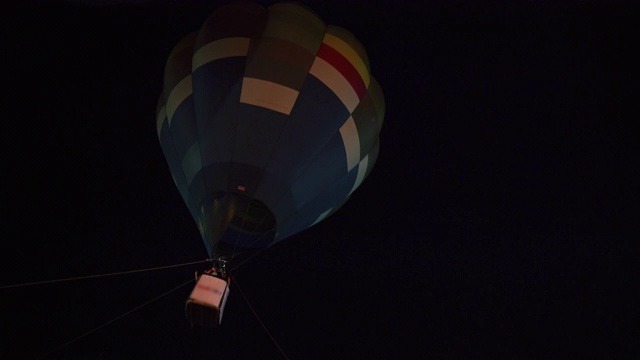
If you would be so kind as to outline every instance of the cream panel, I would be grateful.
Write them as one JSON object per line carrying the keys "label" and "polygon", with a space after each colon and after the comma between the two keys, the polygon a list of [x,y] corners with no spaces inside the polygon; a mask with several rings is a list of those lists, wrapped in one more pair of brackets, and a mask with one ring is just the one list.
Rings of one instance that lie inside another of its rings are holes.
{"label": "cream panel", "polygon": [[192,86],[192,79],[191,74],[180,81],[171,91],[166,104],[166,111],[168,120],[170,126],[173,115],[179,106],[185,99],[191,95],[193,91]]}
{"label": "cream panel", "polygon": [[326,61],[320,58],[316,57],[310,70],[310,74],[314,75],[328,87],[338,96],[350,113],[356,108],[360,101],[357,94],[348,81],[342,74]]}
{"label": "cream panel", "polygon": [[340,133],[342,138],[345,149],[347,160],[347,171],[349,171],[355,167],[360,160],[360,145],[358,132],[353,117],[350,116],[340,129]]}
{"label": "cream panel", "polygon": [[192,66],[192,71],[194,71],[201,66],[218,59],[237,56],[246,56],[248,52],[250,42],[250,38],[240,37],[234,37],[230,38],[225,38],[214,41],[202,47],[193,55]]}
{"label": "cream panel", "polygon": [[299,92],[295,90],[276,83],[259,79],[245,77],[243,80],[240,102],[262,107],[288,115],[289,115],[297,99]]}

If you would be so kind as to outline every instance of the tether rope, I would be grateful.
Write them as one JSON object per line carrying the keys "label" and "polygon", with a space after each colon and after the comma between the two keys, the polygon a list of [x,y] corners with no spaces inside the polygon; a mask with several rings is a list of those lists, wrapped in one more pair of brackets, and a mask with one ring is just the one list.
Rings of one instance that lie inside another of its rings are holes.
{"label": "tether rope", "polygon": [[190,265],[207,262],[211,262],[211,259],[205,259],[207,260],[195,261],[186,263],[171,265],[149,268],[117,272],[93,275],[74,277],[41,281],[24,283],[19,284],[9,285],[0,286],[0,289],[14,288],[21,287],[45,284],[79,280],[112,276],[136,273],[141,272],[153,271],[158,270],[178,267]]}
{"label": "tether rope", "polygon": [[194,281],[194,279],[191,279],[175,287],[170,290],[165,292],[126,312],[102,324],[63,344],[41,357],[43,359],[52,354],[87,336],[112,323],[142,308],[164,297],[177,290]]}
{"label": "tether rope", "polygon": [[257,320],[277,348],[285,359],[290,360],[285,353],[266,326],[258,315],[257,313],[249,302],[239,285],[236,277],[233,278],[233,283],[246,303]]}
{"label": "tether rope", "polygon": [[[235,271],[243,265],[249,261],[253,259],[264,252],[264,251],[268,249],[260,249],[260,250],[253,254],[249,257],[241,262],[237,264],[235,264],[231,267],[231,271]],[[242,251],[241,253],[237,255],[239,255],[243,253]]]}
{"label": "tether rope", "polygon": [[[241,232],[239,229],[238,232],[235,243],[234,248],[232,252],[231,258],[230,260],[234,258],[238,245],[240,238]],[[245,224],[246,218],[248,215],[249,209],[251,205],[251,202],[249,202],[246,207],[244,216],[241,224],[240,229],[243,229]]]}
{"label": "tether rope", "polygon": [[[237,257],[241,255],[246,251],[251,248],[257,243],[267,236],[271,232],[266,232],[264,233],[253,241],[248,246],[241,249],[239,253],[237,253],[237,249],[239,240],[240,232],[238,232],[238,236],[236,242],[230,261]],[[237,269],[242,265],[248,261],[254,258],[266,250],[266,247],[259,250],[259,251],[237,265],[232,267],[231,270],[233,271]],[[259,223],[257,229],[261,225],[268,215],[266,212],[262,217]],[[244,219],[243,224],[244,226]]]}

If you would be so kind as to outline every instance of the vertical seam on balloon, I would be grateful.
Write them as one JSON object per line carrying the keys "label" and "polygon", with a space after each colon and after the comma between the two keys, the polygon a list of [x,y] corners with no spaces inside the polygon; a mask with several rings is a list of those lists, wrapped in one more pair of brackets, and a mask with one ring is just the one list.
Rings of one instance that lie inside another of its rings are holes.
{"label": "vertical seam on balloon", "polygon": [[[174,153],[175,155],[176,153],[176,158],[178,158],[178,154],[177,149],[175,144],[175,140],[173,134],[170,130],[170,126],[168,121],[168,117],[166,115],[164,116],[167,117],[166,123],[167,121],[168,132],[169,138],[171,142],[171,146]],[[191,199],[192,204],[196,204],[195,198],[191,190],[191,188],[189,184],[185,184],[187,185],[187,192]],[[198,218],[193,220],[196,221],[197,226],[200,228],[199,215]],[[183,176],[186,179],[182,166],[180,166],[180,172],[181,170]],[[165,105],[162,107],[166,106],[166,95],[165,98]],[[187,207],[188,208],[188,204],[185,204]],[[174,184],[175,182],[175,177],[174,179]],[[180,193],[179,188],[178,191]],[[191,214],[192,216],[195,214]],[[177,183],[176,186],[177,188]]]}
{"label": "vertical seam on balloon", "polygon": [[[277,138],[274,143],[277,144],[272,148],[267,160],[264,165],[256,182],[256,186],[254,190],[254,195],[257,191],[260,183],[266,170],[271,162],[276,149],[282,136],[284,130],[286,126],[290,121],[291,115],[297,104],[300,96],[300,90],[303,89],[309,77],[309,71],[313,65],[313,61],[311,61],[306,72],[305,79],[301,82],[301,86],[298,90],[298,96],[295,101],[291,109],[279,131]],[[322,45],[322,37],[319,44],[317,47],[316,51],[313,56],[314,61]],[[325,26],[325,30],[322,36],[324,37],[326,33],[327,26],[322,19],[319,18]],[[273,205],[278,204],[280,200],[276,200]],[[276,218],[276,234],[277,230],[278,222]],[[295,127],[299,126],[299,124],[294,124]],[[264,220],[263,218],[261,222]],[[274,239],[275,242],[275,236]]]}
{"label": "vertical seam on balloon", "polygon": [[[228,192],[231,187],[231,181],[235,156],[235,147],[237,134],[238,122],[238,114],[240,107],[240,102],[235,103],[236,109],[234,116],[234,131],[232,139],[231,150],[231,155],[229,161],[229,169],[228,174],[226,191]],[[263,22],[263,27],[259,29],[256,29],[256,33],[253,33],[249,39],[249,43],[245,60],[244,68],[241,76],[238,80],[240,83],[240,94],[242,94],[242,91],[244,75],[246,73],[252,46],[256,38],[256,35],[261,36],[263,30],[266,25],[266,22]],[[263,7],[263,17],[268,16],[268,12]]]}
{"label": "vertical seam on balloon", "polygon": [[[342,129],[352,116],[354,110],[360,105],[360,101],[366,94],[368,90],[368,84],[361,78],[358,79],[362,81],[365,86],[364,90],[360,93],[354,88],[349,79],[345,77],[346,82],[350,85],[356,94],[358,98],[358,103],[352,110],[345,104],[343,99],[330,87],[326,83],[326,82],[314,75],[317,79],[332,91],[342,101],[345,106],[349,111],[349,116],[345,120],[345,122],[336,130],[341,133]],[[329,33],[328,32],[328,26],[326,27],[323,39],[316,53],[315,58],[318,58],[325,62],[335,70],[339,74],[344,77],[344,74],[330,62],[325,59],[321,55],[325,52],[329,50],[334,52],[342,58],[345,57],[324,41],[329,36],[337,37]],[[348,150],[345,143],[343,137],[343,143],[345,147],[345,152],[348,158]],[[353,66],[347,58],[342,59],[349,62],[349,66]],[[347,172],[350,171],[349,164],[347,164]],[[314,74],[307,73],[307,77]],[[316,60],[314,58],[314,63],[312,63],[311,69]],[[320,149],[323,150],[326,146],[326,143],[324,147]],[[348,46],[347,42],[344,44]],[[313,162],[309,162],[308,165],[311,163]]]}
{"label": "vertical seam on balloon", "polygon": [[[194,71],[214,61],[229,57],[244,56],[245,60],[245,68],[248,55],[248,50],[251,45],[251,38],[247,38],[248,42],[246,51],[243,56],[239,54],[243,53],[237,49],[229,53],[226,53],[225,56],[218,57],[206,62],[200,61],[196,61],[196,55],[204,48],[218,41],[227,42],[234,40],[242,39],[245,37],[234,36],[214,40],[193,53],[192,60],[192,76]],[[207,195],[198,206],[201,207],[203,202],[210,196],[207,186],[209,184],[207,172],[205,170],[205,164],[201,161],[202,164],[201,169],[205,192]],[[232,160],[233,156],[235,143],[235,135],[237,132],[237,110],[239,105],[235,104],[236,108],[235,115],[235,123],[233,141],[231,148]],[[228,191],[230,187],[232,161],[229,161],[230,167],[227,177],[227,185],[225,191]],[[201,129],[200,122],[196,120],[196,124],[199,142],[202,143],[200,138],[201,134],[205,132]],[[202,146],[200,146],[200,155],[201,159],[205,159],[203,152],[204,151]],[[241,78],[238,80],[242,80],[242,76]]]}
{"label": "vertical seam on balloon", "polygon": [[[187,192],[191,199],[192,204],[197,207],[196,209],[197,219],[193,219],[195,220],[200,228],[201,216],[199,210],[200,204],[196,204],[196,198],[191,188],[191,182],[186,182],[187,191]],[[179,156],[175,142],[175,139],[172,132],[170,131],[171,127],[168,112],[167,115],[167,123],[169,131],[169,135],[173,149],[174,153]],[[182,159],[180,159],[180,170],[184,179],[186,180],[186,174],[184,169],[182,165]],[[191,85],[191,92],[190,96],[192,96],[194,101],[193,102],[194,117],[195,115],[195,97],[193,94],[193,82]],[[197,119],[193,118],[196,123],[197,140],[198,146],[200,143],[200,135],[198,130],[197,132]],[[176,110],[183,104],[188,96],[183,100],[176,106]],[[168,99],[172,92],[165,96],[165,109]],[[186,78],[192,78],[192,71],[190,71]],[[194,44],[191,44],[192,48],[195,44],[195,37],[194,39]],[[202,161],[201,162],[201,170],[202,168]],[[200,158],[202,159],[202,153]],[[193,212],[191,215],[194,216]]]}
{"label": "vertical seam on balloon", "polygon": [[[326,193],[332,191],[336,187],[335,185],[344,179],[349,177],[352,171],[356,171],[354,170],[345,173],[334,182],[334,186],[329,187],[318,193],[307,202],[306,201],[300,209],[302,209],[307,205],[313,202],[317,199],[325,196]],[[351,195],[352,191],[350,191],[347,195],[344,200],[333,205],[330,209],[330,211],[325,218],[336,211],[347,202]],[[303,230],[315,225],[315,223],[307,224]],[[286,221],[295,218],[295,214],[291,216],[284,220]],[[288,233],[287,237],[289,236],[298,232],[293,233]],[[273,243],[276,243],[275,239]]]}
{"label": "vertical seam on balloon", "polygon": [[[305,166],[301,169],[300,173],[294,178],[291,184],[295,184],[295,183],[305,172],[314,162],[314,161],[327,147],[331,143],[331,139],[335,136],[340,132],[342,125],[338,127],[334,133],[324,145],[319,150],[313,157],[312,160],[308,161]],[[328,25],[325,25],[325,32],[322,40],[314,57],[314,62],[322,46],[324,39],[327,33]],[[274,203],[274,209],[278,206],[286,195],[284,192]],[[308,71],[304,82],[303,83],[303,87],[310,75],[312,76]],[[284,223],[296,215],[292,215],[282,221]],[[353,111],[349,111],[349,116],[345,119],[345,123],[351,116]],[[276,235],[272,243],[273,244],[279,241]],[[318,80],[325,86],[328,86],[321,81],[321,80],[314,76]],[[309,71],[313,65],[313,61],[309,67]],[[346,175],[350,172],[348,171],[344,174]],[[307,228],[311,226],[310,224]],[[368,91],[368,87],[366,90]],[[366,95],[366,93],[362,96]],[[334,208],[335,206],[331,207]]]}

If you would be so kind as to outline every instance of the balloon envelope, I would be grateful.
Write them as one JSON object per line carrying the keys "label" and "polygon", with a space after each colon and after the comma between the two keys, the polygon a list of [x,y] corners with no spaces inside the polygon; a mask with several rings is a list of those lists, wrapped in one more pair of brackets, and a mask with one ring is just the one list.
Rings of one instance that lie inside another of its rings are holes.
{"label": "balloon envelope", "polygon": [[199,30],[183,38],[170,53],[165,68],[164,89],[157,106],[157,130],[160,143],[175,183],[198,226],[210,254],[215,255],[218,242],[233,242],[242,247],[266,247],[318,223],[340,208],[371,171],[378,154],[379,136],[384,114],[384,99],[379,85],[371,75],[365,50],[350,32],[337,26],[327,25],[307,7],[290,3],[275,4],[267,8],[251,3],[241,2],[224,6],[210,16]]}

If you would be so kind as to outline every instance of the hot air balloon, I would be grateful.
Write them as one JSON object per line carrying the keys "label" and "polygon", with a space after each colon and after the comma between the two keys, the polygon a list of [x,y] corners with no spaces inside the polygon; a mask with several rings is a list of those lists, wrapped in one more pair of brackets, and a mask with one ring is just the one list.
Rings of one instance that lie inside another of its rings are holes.
{"label": "hot air balloon", "polygon": [[[278,3],[265,8],[255,3],[239,2],[226,5],[211,14],[199,30],[183,38],[172,50],[166,63],[163,90],[157,105],[157,134],[174,182],[197,225],[209,255],[215,259],[230,259],[231,249],[268,247],[316,224],[339,209],[370,173],[377,158],[380,132],[384,114],[384,100],[382,90],[369,71],[369,62],[364,48],[349,31],[337,26],[327,25],[310,9],[296,3]],[[225,285],[208,284],[202,288],[216,288],[218,305],[229,295]],[[219,322],[221,314],[212,313],[212,321]]]}

